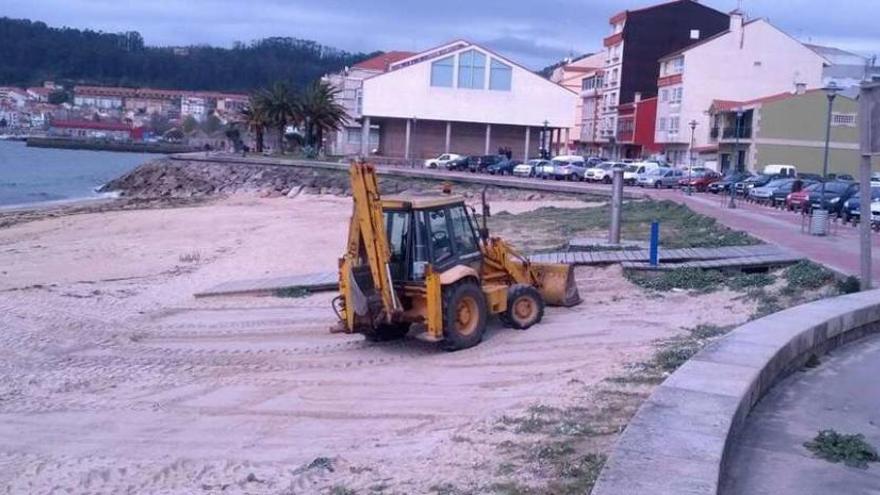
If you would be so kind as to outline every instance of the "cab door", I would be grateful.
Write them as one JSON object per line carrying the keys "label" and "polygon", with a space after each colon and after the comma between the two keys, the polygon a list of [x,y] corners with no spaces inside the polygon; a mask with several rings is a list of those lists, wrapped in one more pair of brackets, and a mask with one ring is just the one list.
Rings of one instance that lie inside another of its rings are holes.
{"label": "cab door", "polygon": [[436,271],[442,272],[454,266],[463,264],[471,267],[479,271],[482,263],[482,256],[476,234],[465,210],[464,204],[426,210],[419,214],[424,216],[424,221],[428,231],[428,242],[431,262]]}

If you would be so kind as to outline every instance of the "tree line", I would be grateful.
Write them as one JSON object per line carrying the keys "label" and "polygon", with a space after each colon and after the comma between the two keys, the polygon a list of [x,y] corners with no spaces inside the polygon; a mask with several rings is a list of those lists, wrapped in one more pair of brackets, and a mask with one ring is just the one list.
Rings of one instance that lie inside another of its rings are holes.
{"label": "tree line", "polygon": [[298,88],[303,88],[324,74],[337,71],[376,54],[350,53],[325,46],[312,41],[283,37],[266,38],[248,43],[238,42],[231,48],[205,46],[173,47],[146,46],[142,37],[138,32],[108,33],[89,30],[49,27],[43,22],[0,17],[0,85],[37,85],[46,80],[79,84],[92,84],[122,86],[248,92],[271,85],[274,81],[283,80]]}

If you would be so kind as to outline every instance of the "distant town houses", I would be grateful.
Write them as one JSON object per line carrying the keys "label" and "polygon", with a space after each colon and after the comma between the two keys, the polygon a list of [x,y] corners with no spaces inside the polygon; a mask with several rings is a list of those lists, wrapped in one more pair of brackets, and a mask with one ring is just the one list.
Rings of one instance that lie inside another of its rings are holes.
{"label": "distant town houses", "polygon": [[447,153],[478,155],[509,149],[520,160],[544,154],[576,154],[621,160],[651,157],[678,166],[705,166],[723,172],[736,169],[755,171],[769,163],[793,163],[809,173],[819,171],[825,142],[819,132],[828,116],[827,100],[822,100],[831,87],[844,90],[832,111],[831,157],[840,172],[852,172],[857,162],[854,155],[858,131],[853,99],[862,80],[880,80],[880,70],[871,59],[836,48],[802,42],[762,18],[750,18],[740,9],[725,14],[693,0],[676,0],[617,13],[609,19],[610,33],[602,40],[602,47],[554,66],[548,81],[541,81],[514,61],[469,41],[457,40],[419,53],[389,52],[323,78],[337,89],[337,98],[347,111],[349,123],[327,140],[328,153],[339,155],[374,155],[379,160],[416,160]]}

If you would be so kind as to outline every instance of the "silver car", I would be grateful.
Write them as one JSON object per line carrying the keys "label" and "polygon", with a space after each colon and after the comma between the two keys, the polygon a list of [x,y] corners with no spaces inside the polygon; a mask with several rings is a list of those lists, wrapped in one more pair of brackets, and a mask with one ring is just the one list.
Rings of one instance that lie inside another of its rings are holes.
{"label": "silver car", "polygon": [[667,187],[669,188],[676,187],[684,175],[680,169],[664,168],[655,169],[639,176],[637,180],[637,185],[641,187],[649,187],[658,188]]}

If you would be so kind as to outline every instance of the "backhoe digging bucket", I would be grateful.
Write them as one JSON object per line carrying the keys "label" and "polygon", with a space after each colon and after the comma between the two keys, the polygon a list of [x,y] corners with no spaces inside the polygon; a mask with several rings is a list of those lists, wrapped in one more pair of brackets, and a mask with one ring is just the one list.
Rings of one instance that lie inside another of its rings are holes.
{"label": "backhoe digging bucket", "polygon": [[574,275],[574,266],[566,264],[538,263],[532,263],[531,266],[536,271],[539,284],[539,290],[543,297],[546,304],[552,306],[557,306],[570,307],[579,304],[581,300],[575,280]]}

